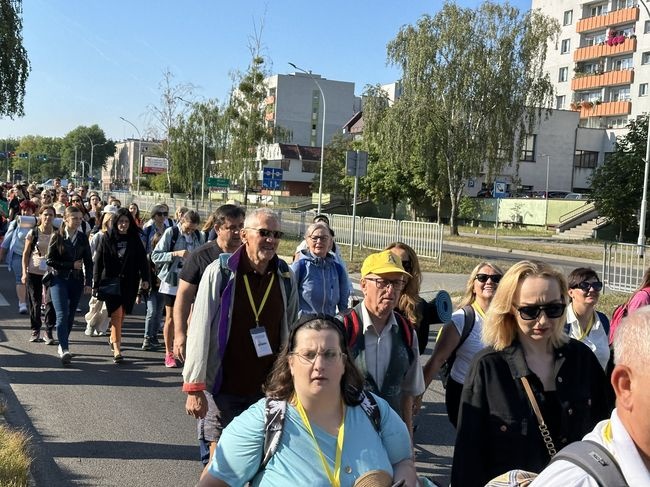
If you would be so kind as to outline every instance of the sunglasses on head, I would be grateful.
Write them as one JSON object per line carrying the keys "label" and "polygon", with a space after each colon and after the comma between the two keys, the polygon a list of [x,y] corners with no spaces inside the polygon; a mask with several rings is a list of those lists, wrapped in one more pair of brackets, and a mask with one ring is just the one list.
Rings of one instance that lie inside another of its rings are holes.
{"label": "sunglasses on head", "polygon": [[603,283],[599,281],[593,282],[583,281],[571,287],[573,289],[579,289],[585,292],[589,292],[590,288],[599,293],[603,288]]}
{"label": "sunglasses on head", "polygon": [[168,212],[156,212],[155,215],[158,216],[164,216],[164,217],[168,216]]}
{"label": "sunglasses on head", "polygon": [[485,284],[488,280],[488,279],[492,280],[493,283],[498,284],[503,276],[499,274],[488,274],[480,273],[476,275],[475,279],[480,282]]}
{"label": "sunglasses on head", "polygon": [[266,238],[272,237],[275,239],[280,239],[283,237],[284,233],[281,231],[274,231],[262,228],[258,229],[259,228],[254,228],[248,227],[248,229],[257,231],[261,237]]}
{"label": "sunglasses on head", "polygon": [[533,320],[537,319],[543,310],[547,317],[552,319],[559,318],[563,315],[566,305],[563,303],[550,303],[552,304],[534,305],[530,305],[518,307],[517,310],[520,316],[524,320]]}

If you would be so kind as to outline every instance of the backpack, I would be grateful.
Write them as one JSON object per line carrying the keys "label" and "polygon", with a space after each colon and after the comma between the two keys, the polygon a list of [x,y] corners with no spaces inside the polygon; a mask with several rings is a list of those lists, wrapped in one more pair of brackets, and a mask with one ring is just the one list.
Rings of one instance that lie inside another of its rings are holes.
{"label": "backpack", "polygon": [[[572,443],[561,450],[553,457],[550,463],[559,460],[567,461],[579,467],[595,480],[600,487],[629,487],[615,459],[605,447],[591,440],[584,440]],[[520,470],[512,470],[493,479],[484,486],[487,487],[527,487],[539,474]]]}
{"label": "backpack", "polygon": [[[359,317],[354,308],[346,311],[342,316],[342,319],[346,333],[346,339],[350,353],[354,358],[358,355],[360,343],[358,338],[363,332]],[[406,346],[409,361],[409,365],[413,363],[415,357],[411,346],[413,342],[413,329],[410,323],[398,312],[394,312],[398,325],[400,335]]]}
{"label": "backpack", "polygon": [[[178,239],[180,235],[180,230],[178,226],[173,226],[172,229],[172,235],[171,239],[170,250],[174,251],[173,250]],[[196,238],[200,243],[201,239],[201,232],[197,229],[193,231]]]}
{"label": "backpack", "polygon": [[[636,293],[634,293],[628,300],[625,304],[620,305],[616,307],[612,315],[611,323],[610,321],[609,326],[609,344],[612,345],[615,332],[617,328],[620,324],[623,318],[627,317],[628,311],[628,306],[630,302]],[[644,292],[650,296],[650,293],[644,288],[637,292]]]}
{"label": "backpack", "polygon": [[464,312],[464,320],[462,332],[460,337],[460,341],[448,358],[444,361],[439,370],[439,376],[444,388],[446,388],[450,377],[450,375],[456,356],[458,350],[468,338],[474,328],[475,322],[475,310],[471,305],[467,305],[462,308]]}
{"label": "backpack", "polygon": [[[279,446],[282,434],[286,414],[287,402],[288,401],[270,398],[266,398],[265,407],[265,425],[264,429],[265,433],[262,460],[258,472],[264,469]],[[379,433],[381,432],[381,417],[379,408],[376,400],[372,394],[361,391],[358,396],[361,401],[359,405],[370,420],[375,430]]]}

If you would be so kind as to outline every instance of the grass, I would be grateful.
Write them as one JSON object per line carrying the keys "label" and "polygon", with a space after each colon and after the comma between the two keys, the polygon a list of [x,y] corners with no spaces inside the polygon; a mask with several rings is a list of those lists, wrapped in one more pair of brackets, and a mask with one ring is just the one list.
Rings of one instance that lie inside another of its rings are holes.
{"label": "grass", "polygon": [[29,439],[27,435],[21,431],[10,429],[7,425],[0,424],[0,485],[4,487],[28,487],[29,468],[32,460],[29,454]]}

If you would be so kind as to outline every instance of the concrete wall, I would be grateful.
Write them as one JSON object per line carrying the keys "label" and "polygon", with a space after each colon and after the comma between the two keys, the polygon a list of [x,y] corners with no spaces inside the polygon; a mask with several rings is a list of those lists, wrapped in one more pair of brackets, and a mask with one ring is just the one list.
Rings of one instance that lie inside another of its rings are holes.
{"label": "concrete wall", "polygon": [[[562,216],[586,204],[585,200],[575,200],[549,199],[547,207],[547,199],[531,199],[505,198],[499,200],[499,222],[515,222],[524,225],[542,226],[559,224]],[[496,199],[478,198],[474,200],[477,207],[476,220],[486,222],[494,222],[497,203]]]}

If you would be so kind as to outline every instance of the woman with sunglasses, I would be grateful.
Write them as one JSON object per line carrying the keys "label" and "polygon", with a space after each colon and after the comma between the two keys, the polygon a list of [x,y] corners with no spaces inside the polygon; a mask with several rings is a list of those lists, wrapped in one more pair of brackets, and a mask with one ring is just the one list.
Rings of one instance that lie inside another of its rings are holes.
{"label": "woman with sunglasses", "polygon": [[[503,274],[502,270],[495,264],[490,262],[481,262],[474,268],[469,277],[464,295],[459,305],[459,309],[452,314],[452,320],[443,326],[436,341],[432,355],[423,368],[425,386],[428,387],[440,370],[441,366],[455,353],[455,357],[446,386],[445,399],[448,419],[455,428],[457,426],[461,392],[471,363],[475,355],[485,347],[480,338],[485,317]],[[462,339],[465,326],[470,326],[471,330],[463,342]],[[466,317],[474,315],[473,327],[470,320],[466,325]],[[416,402],[416,410],[421,403],[421,396]]]}
{"label": "woman with sunglasses", "polygon": [[482,340],[488,347],[477,354],[471,365],[463,386],[451,479],[451,484],[466,487],[481,487],[496,476],[513,469],[540,472],[550,461],[555,452],[572,442],[581,440],[599,421],[608,417],[612,407],[608,394],[606,377],[595,356],[589,349],[564,333],[567,285],[563,275],[545,263],[530,261],[522,261],[515,264],[506,272],[492,301],[482,329]]}
{"label": "woman with sunglasses", "polygon": [[[405,425],[387,402],[371,393],[361,394],[363,379],[349,355],[342,323],[331,317],[320,315],[306,315],[292,327],[287,344],[279,354],[265,388],[266,396],[233,420],[223,431],[211,463],[198,485],[202,487],[240,486],[248,483],[261,487],[283,485],[314,486],[393,485],[411,486],[419,486],[413,464],[410,437]],[[268,423],[281,431],[274,448],[265,449],[265,427]],[[276,419],[267,421],[267,413],[273,412]],[[365,474],[365,483],[356,481]],[[263,465],[263,454],[269,453]],[[375,475],[373,483],[367,475]]]}
{"label": "woman with sunglasses", "polygon": [[603,284],[599,279],[597,274],[592,268],[576,268],[568,275],[568,294],[571,302],[567,308],[567,317],[565,329],[569,336],[582,342],[593,351],[602,367],[605,371],[610,358],[609,338],[608,338],[609,320],[604,314],[595,310],[598,303]]}

